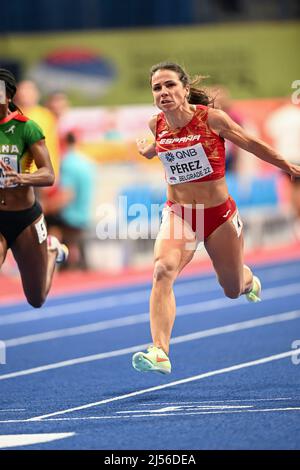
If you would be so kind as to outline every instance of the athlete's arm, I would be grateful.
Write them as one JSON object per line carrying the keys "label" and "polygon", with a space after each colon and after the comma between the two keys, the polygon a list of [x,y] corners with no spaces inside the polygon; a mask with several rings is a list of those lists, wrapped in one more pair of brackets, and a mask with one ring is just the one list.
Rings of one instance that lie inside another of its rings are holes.
{"label": "athlete's arm", "polygon": [[46,144],[44,139],[43,139],[36,142],[29,147],[29,149],[34,159],[37,169],[34,173],[18,173],[14,171],[14,169],[7,165],[2,164],[2,168],[3,168],[6,174],[5,185],[7,186],[16,185],[14,184],[25,186],[52,186],[54,182],[55,178],[53,169]]}
{"label": "athlete's arm", "polygon": [[300,166],[290,163],[268,145],[264,142],[250,135],[241,127],[237,124],[224,112],[218,109],[209,109],[208,118],[208,124],[210,128],[222,138],[229,140],[239,147],[255,155],[262,160],[280,168],[284,171],[295,177],[300,177]]}
{"label": "athlete's arm", "polygon": [[[137,139],[136,142],[138,149],[139,153],[143,156],[149,159],[151,159],[156,156],[156,153],[155,142],[148,143],[147,139]],[[156,116],[153,116],[149,122],[149,126],[155,138],[156,132]]]}

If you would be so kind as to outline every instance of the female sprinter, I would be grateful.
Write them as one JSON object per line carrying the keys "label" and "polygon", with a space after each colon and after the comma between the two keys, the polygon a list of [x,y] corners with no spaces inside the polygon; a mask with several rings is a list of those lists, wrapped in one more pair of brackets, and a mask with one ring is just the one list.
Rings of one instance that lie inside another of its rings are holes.
{"label": "female sprinter", "polygon": [[[47,232],[40,204],[35,200],[34,187],[51,186],[54,181],[54,175],[43,133],[36,123],[23,116],[18,108],[14,105],[13,100],[16,90],[16,81],[11,72],[5,69],[0,69],[0,269],[4,261],[8,250],[10,248],[18,265],[26,298],[32,306],[38,308],[44,303],[50,288],[56,262],[62,262],[66,259],[68,252],[67,247],[61,245],[55,237],[47,237]],[[33,161],[38,170],[30,174],[30,168]]]}
{"label": "female sprinter", "polygon": [[191,82],[185,71],[178,64],[165,62],[153,66],[150,75],[150,82],[155,105],[162,111],[150,120],[149,126],[155,138],[155,143],[148,143],[144,140],[137,140],[139,153],[148,159],[158,155],[164,166],[168,188],[168,202],[163,214],[161,227],[155,244],[153,286],[150,299],[150,321],[153,344],[146,352],[135,353],[132,359],[133,367],[139,371],[154,371],[166,374],[171,372],[171,364],[168,356],[171,333],[175,318],[176,307],[173,286],[174,282],[181,271],[192,259],[199,241],[203,241],[214,267],[219,282],[226,296],[233,299],[245,294],[250,302],[260,302],[261,285],[259,280],[243,262],[243,232],[242,225],[235,202],[228,193],[225,177],[225,162],[224,139],[228,139],[236,145],[254,154],[259,158],[280,168],[294,177],[300,177],[300,166],[289,163],[266,144],[259,140],[250,136],[224,112],[211,106],[211,102],[205,92],[197,87],[198,79]]}

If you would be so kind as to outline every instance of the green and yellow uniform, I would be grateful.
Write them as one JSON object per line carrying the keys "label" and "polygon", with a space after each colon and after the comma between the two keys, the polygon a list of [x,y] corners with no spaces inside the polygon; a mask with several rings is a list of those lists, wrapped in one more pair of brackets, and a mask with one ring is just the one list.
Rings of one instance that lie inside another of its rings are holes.
{"label": "green and yellow uniform", "polygon": [[[33,157],[29,151],[29,147],[36,142],[44,138],[43,131],[35,122],[16,112],[11,114],[5,119],[0,122],[0,158],[6,165],[10,165],[17,173],[29,173],[33,171],[34,161]],[[3,187],[5,175],[2,169],[0,167],[0,187]]]}

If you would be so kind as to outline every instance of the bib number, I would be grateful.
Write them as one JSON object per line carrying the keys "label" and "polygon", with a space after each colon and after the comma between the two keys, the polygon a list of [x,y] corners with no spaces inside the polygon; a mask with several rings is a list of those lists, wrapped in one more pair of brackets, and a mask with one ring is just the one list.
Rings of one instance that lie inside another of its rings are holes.
{"label": "bib number", "polygon": [[35,228],[37,233],[39,244],[42,244],[47,238],[47,228],[45,224],[44,217],[43,215],[40,220],[35,224]]}
{"label": "bib number", "polygon": [[197,144],[186,148],[178,149],[174,149],[164,152],[159,152],[159,157],[163,164],[166,172],[166,177],[167,181],[170,185],[179,184],[192,181],[203,178],[213,172],[211,165],[201,144]]}
{"label": "bib number", "polygon": [[[19,173],[18,162],[17,156],[15,155],[6,155],[0,154],[0,159],[5,165],[9,165],[15,172]],[[3,188],[5,187],[5,182],[6,176],[5,171],[0,165],[0,187]],[[15,185],[11,185],[8,187],[15,187],[19,185],[13,184]]]}

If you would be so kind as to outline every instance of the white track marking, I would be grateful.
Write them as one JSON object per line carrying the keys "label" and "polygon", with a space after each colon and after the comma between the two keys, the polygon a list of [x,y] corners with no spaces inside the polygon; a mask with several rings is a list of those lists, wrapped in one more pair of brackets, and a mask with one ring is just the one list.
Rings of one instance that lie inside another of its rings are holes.
{"label": "white track marking", "polygon": [[38,444],[49,442],[70,437],[75,435],[74,431],[67,433],[35,434],[20,434],[4,435],[0,435],[0,449],[3,448],[17,447]]}
{"label": "white track marking", "polygon": [[0,375],[0,380],[5,380],[17,377],[24,376],[65,367],[96,361],[109,358],[117,357],[128,354],[136,352],[149,346],[149,343],[139,345],[135,346],[103,353],[87,356],[77,358],[59,362],[45,365],[33,368]]}
{"label": "white track marking", "polygon": [[0,409],[0,412],[11,412],[22,411],[26,411],[26,409]]}
{"label": "white track marking", "polygon": [[179,402],[166,402],[162,403],[160,402],[156,402],[149,404],[139,404],[139,406],[145,406],[164,405],[168,406],[171,405],[187,405],[200,404],[217,403],[246,402],[267,401],[277,401],[294,400],[291,398],[275,398],[263,399],[265,398],[257,399],[253,399],[249,398],[251,399],[246,399],[218,400],[213,400],[197,401],[187,402],[183,401]]}
{"label": "white track marking", "polygon": [[[263,408],[259,409],[225,410],[212,411],[186,412],[176,412],[143,414],[139,415],[129,414],[131,415],[95,416],[69,417],[61,418],[46,418],[42,420],[35,420],[38,422],[50,422],[69,421],[102,420],[108,420],[113,419],[117,420],[126,419],[152,418],[174,416],[180,416],[220,414],[250,413],[271,412],[279,412],[300,411],[300,407],[287,407],[283,408]],[[17,423],[27,423],[32,424],[32,419],[28,420],[11,420],[1,421],[0,419],[0,424]]]}
{"label": "white track marking", "polygon": [[[80,417],[56,418],[51,418],[43,420],[47,422],[50,421],[62,421],[85,420],[94,420],[117,419],[134,419],[151,417],[155,418],[159,417],[172,416],[182,416],[214,414],[229,414],[244,413],[275,412],[300,411],[300,407],[288,407],[286,408],[277,408],[255,409],[231,410],[205,411],[193,412],[188,412],[184,413],[178,412],[179,413],[172,412],[152,414],[131,415],[119,416],[102,416]],[[21,422],[26,422],[25,420]]]}
{"label": "white track marking", "polygon": [[[167,406],[163,408],[159,409],[136,410],[132,410],[118,411],[115,413],[120,414],[133,414],[144,413],[146,412],[150,414],[154,413],[158,414],[159,413],[178,411],[183,408],[181,404],[180,406]],[[242,409],[246,409],[253,408],[253,405],[212,405],[211,406],[201,405],[202,406],[197,406],[196,408],[200,410],[212,410]],[[187,408],[194,408],[195,410],[195,405],[190,405],[186,407],[186,411],[192,411]]]}
{"label": "white track marking", "polygon": [[[182,295],[186,288],[192,289],[198,292],[207,291],[206,285],[209,291],[220,289],[216,280],[215,274],[211,271],[206,273],[193,274],[183,273],[182,277],[178,278],[175,285],[175,289],[178,289],[178,295]],[[292,265],[288,265],[284,267],[273,267],[268,266],[258,267],[258,276],[263,275],[263,282],[272,282],[278,280],[288,279],[299,275],[299,265],[300,261],[295,260]],[[51,300],[62,300],[66,299],[66,301],[71,298],[84,297],[97,295],[98,292],[107,292],[107,296],[103,296],[102,298],[131,295],[133,292],[125,293],[122,291],[123,287],[126,291],[131,286],[122,286],[121,289],[116,292],[109,293],[110,289],[108,288],[99,288],[98,283],[93,283],[93,286],[84,292],[74,292],[63,294],[62,293],[51,296]],[[135,292],[140,295],[149,295],[151,288],[151,278],[150,280],[140,284],[141,289]],[[18,301],[16,302],[6,302],[0,306],[1,309],[5,308],[24,307],[25,301]],[[148,288],[142,289],[142,284],[150,286]],[[29,314],[32,310],[28,310]]]}
{"label": "white track marking", "polygon": [[[0,315],[0,325],[13,324],[63,316],[79,314],[89,311],[102,310],[118,306],[140,304],[138,303],[147,302],[150,294],[150,288],[140,291],[136,291],[124,294],[119,294],[104,296],[86,300],[67,302],[59,305],[44,307],[40,310],[27,310],[12,314]],[[204,282],[194,281],[185,283],[185,285],[178,285],[176,288],[176,297],[185,296],[188,288],[190,294],[220,290],[215,279],[210,279]]]}
{"label": "white track marking", "polygon": [[10,348],[23,345],[39,342],[47,341],[60,338],[73,336],[90,333],[126,326],[147,322],[149,319],[149,313],[145,314],[139,314],[111,320],[106,320],[79,326],[49,331],[31,335],[4,340],[6,348]]}
{"label": "white track marking", "polygon": [[[227,325],[206,330],[204,330],[172,338],[170,342],[172,344],[177,344],[217,335],[229,333],[246,329],[294,320],[300,318],[300,310],[288,312],[280,314],[263,317],[247,321],[235,323]],[[150,344],[147,343],[117,350],[72,359],[23,370],[0,375],[0,380],[4,380],[21,376],[31,375],[32,374],[74,365],[91,362],[124,355],[136,352],[147,348]],[[299,353],[299,350],[295,349]]]}
{"label": "white track marking", "polygon": [[[23,345],[66,337],[96,332],[114,328],[144,323],[149,322],[149,312],[108,320],[72,327],[44,332],[15,338],[3,339],[7,348]],[[237,307],[245,304],[245,299],[242,297],[233,301],[223,297],[223,298],[189,304],[177,307],[177,317],[193,314],[198,314],[220,309]],[[263,296],[264,300],[272,299],[286,295],[290,295],[295,292],[294,288],[296,285],[296,293],[300,292],[300,284],[294,284],[274,289],[274,288],[265,290]]]}
{"label": "white track marking", "polygon": [[[96,310],[98,311],[115,307],[119,305],[131,305],[143,302],[148,302],[150,288],[140,291],[136,291],[123,294],[117,294],[100,297],[88,300],[67,302],[60,305],[45,307],[39,311],[26,310],[21,312],[3,315],[0,315],[0,325],[3,325],[42,320],[48,318],[53,318],[61,316],[74,315]],[[176,297],[186,296],[187,292],[191,294],[213,291],[220,291],[220,288],[215,278],[203,279],[205,280],[183,282],[175,286],[176,293]],[[266,289],[262,292],[264,300],[268,298],[274,298],[279,297],[278,290],[282,296],[294,294],[300,292],[299,283],[295,283],[284,286]],[[268,272],[271,277],[276,280],[276,270],[270,269]],[[279,279],[279,270],[277,270],[277,278]],[[281,272],[285,275],[285,270]],[[283,274],[281,277],[284,278]]]}
{"label": "white track marking", "polygon": [[292,350],[281,353],[242,363],[216,370],[179,380],[145,389],[122,395],[75,407],[55,412],[33,417],[28,419],[29,422],[43,420],[43,419],[78,411],[113,402],[122,400],[144,394],[180,385],[200,380],[205,378],[223,374],[242,369],[286,358],[296,354],[298,351]]}
{"label": "white track marking", "polygon": [[[287,397],[288,398],[265,398],[255,399],[251,398],[247,399],[225,400],[211,400],[199,401],[187,402],[183,401],[177,402],[166,402],[162,403],[158,402],[146,403],[139,403],[139,407],[167,406],[171,406],[171,405],[183,407],[187,405],[194,405],[199,406],[199,404],[222,403],[238,403],[242,402],[252,403],[252,408],[255,406],[256,402],[265,402],[288,401],[296,401],[296,399]],[[85,419],[103,419],[118,418],[118,416],[91,416],[87,417],[83,417],[53,418],[45,419],[44,421],[76,420]],[[24,423],[28,422],[28,418],[26,419],[12,419],[0,420],[0,424],[9,423]],[[140,413],[148,413],[147,409],[141,410],[140,409]],[[219,405],[211,407],[218,409]],[[239,408],[238,404],[237,406],[232,407],[235,408]],[[296,407],[290,407],[288,409],[293,409]],[[278,408],[278,410],[282,410],[284,408]],[[209,408],[206,405],[205,408]],[[122,412],[116,412],[117,414]],[[128,418],[131,416],[127,416]]]}

